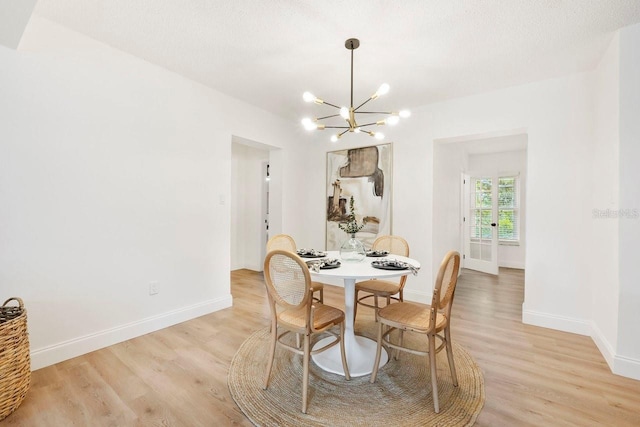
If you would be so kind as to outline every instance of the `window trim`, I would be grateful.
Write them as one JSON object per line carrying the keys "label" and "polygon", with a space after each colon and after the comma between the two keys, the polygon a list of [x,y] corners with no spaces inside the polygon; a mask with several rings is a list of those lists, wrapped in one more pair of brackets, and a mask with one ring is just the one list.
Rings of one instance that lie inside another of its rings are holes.
{"label": "window trim", "polygon": [[520,196],[521,198],[520,187],[520,173],[503,173],[497,175],[498,181],[498,204],[499,204],[500,185],[499,184],[500,179],[509,178],[513,178],[515,182],[513,186],[516,200],[515,207],[504,208],[502,210],[499,205],[498,206],[498,217],[497,221],[499,222],[500,214],[501,211],[513,211],[516,218],[516,226],[515,224],[517,239],[509,239],[499,238],[500,234],[498,229],[498,245],[507,246],[520,246],[521,226],[520,228],[521,219]]}

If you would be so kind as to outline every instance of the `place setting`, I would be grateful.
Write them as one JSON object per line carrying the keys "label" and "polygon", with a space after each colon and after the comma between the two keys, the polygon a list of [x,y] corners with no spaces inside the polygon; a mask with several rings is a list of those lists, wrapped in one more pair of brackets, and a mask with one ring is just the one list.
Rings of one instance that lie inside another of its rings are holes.
{"label": "place setting", "polygon": [[366,251],[366,257],[384,257],[389,255],[389,251],[385,250],[375,250],[371,249]]}
{"label": "place setting", "polygon": [[334,269],[340,267],[341,263],[338,259],[324,258],[326,259],[318,259],[305,262],[310,269],[315,272],[319,272],[321,270]]}
{"label": "place setting", "polygon": [[325,251],[320,251],[313,249],[299,249],[296,254],[302,258],[322,258],[327,256],[327,252]]}
{"label": "place setting", "polygon": [[410,270],[414,275],[418,275],[419,268],[409,263],[395,259],[384,258],[386,259],[375,260],[371,262],[371,266],[378,269],[387,270]]}

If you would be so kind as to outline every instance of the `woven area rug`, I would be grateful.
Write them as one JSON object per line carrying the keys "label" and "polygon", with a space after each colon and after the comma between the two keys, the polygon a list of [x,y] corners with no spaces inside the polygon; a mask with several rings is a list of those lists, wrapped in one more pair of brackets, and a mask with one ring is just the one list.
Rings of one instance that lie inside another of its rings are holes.
{"label": "woven area rug", "polygon": [[[243,343],[231,362],[228,378],[228,384],[232,397],[251,422],[258,426],[466,426],[473,425],[485,401],[483,377],[479,367],[465,349],[454,342],[453,348],[459,386],[453,387],[445,350],[439,352],[437,361],[440,414],[434,413],[428,359],[402,352],[399,360],[392,360],[379,370],[377,382],[370,385],[368,375],[346,381],[344,377],[327,372],[310,362],[308,414],[301,413],[302,357],[277,347],[269,388],[262,390],[269,345],[269,328],[254,333]],[[356,330],[366,336],[373,337],[376,331],[374,326],[364,331]]]}

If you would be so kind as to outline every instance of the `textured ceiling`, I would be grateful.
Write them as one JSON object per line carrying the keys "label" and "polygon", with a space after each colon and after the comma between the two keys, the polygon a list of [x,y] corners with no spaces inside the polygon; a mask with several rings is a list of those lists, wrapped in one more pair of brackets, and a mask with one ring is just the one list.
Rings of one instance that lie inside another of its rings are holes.
{"label": "textured ceiling", "polygon": [[375,101],[380,109],[412,108],[429,103],[592,69],[603,54],[615,30],[640,21],[640,0],[353,0],[347,1],[253,0],[39,0],[35,13],[117,48],[289,119],[298,119],[320,108],[304,103],[301,95],[306,89],[328,102],[348,106],[350,55],[343,42],[350,37],[360,38],[361,44],[354,57],[354,103],[367,98],[384,81],[391,85],[389,94]]}

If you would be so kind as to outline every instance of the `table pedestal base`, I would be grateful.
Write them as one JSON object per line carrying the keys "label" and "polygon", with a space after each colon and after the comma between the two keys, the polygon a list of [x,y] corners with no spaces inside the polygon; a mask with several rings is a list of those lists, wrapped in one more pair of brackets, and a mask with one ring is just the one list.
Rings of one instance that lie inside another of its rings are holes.
{"label": "table pedestal base", "polygon": [[[349,372],[351,377],[358,377],[370,374],[373,369],[377,344],[377,342],[364,336],[345,336],[345,347]],[[320,367],[326,371],[341,375],[344,375],[339,344],[323,352],[312,356],[313,361]],[[380,359],[379,368],[386,364],[388,360],[388,356],[386,351],[383,346]],[[314,345],[314,349],[319,348],[335,339],[332,337],[328,337],[321,340]]]}

